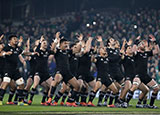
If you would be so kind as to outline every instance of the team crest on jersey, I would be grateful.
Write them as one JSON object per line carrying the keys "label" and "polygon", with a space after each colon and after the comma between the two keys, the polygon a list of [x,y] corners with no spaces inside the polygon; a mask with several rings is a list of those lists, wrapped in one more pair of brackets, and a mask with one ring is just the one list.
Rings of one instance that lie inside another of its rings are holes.
{"label": "team crest on jersey", "polygon": [[77,60],[77,58],[74,58],[74,60]]}
{"label": "team crest on jersey", "polygon": [[14,54],[17,54],[19,52],[15,51],[14,50]]}
{"label": "team crest on jersey", "polygon": [[47,55],[43,55],[43,57],[47,57]]}
{"label": "team crest on jersey", "polygon": [[98,78],[98,81],[101,81],[101,78]]}
{"label": "team crest on jersey", "polygon": [[103,58],[101,58],[101,61],[103,61]]}
{"label": "team crest on jersey", "polygon": [[112,49],[111,51],[110,49],[110,53],[113,53]]}
{"label": "team crest on jersey", "polygon": [[147,58],[147,53],[143,54],[145,55],[141,54],[139,55],[143,57],[143,58]]}
{"label": "team crest on jersey", "polygon": [[116,52],[112,53],[116,55],[118,53]]}

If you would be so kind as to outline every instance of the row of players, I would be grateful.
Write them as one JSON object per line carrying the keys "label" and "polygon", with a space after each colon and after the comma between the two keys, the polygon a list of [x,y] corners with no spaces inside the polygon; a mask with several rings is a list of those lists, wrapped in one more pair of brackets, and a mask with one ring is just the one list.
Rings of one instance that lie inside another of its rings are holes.
{"label": "row of players", "polygon": [[[105,46],[101,36],[96,36],[96,40],[100,45],[96,45],[92,48],[93,37],[90,37],[85,41],[82,34],[77,35],[77,41],[71,43],[65,39],[60,37],[60,32],[57,32],[54,39],[49,48],[47,42],[43,36],[41,36],[40,40],[35,41],[35,43],[32,49],[30,47],[30,38],[26,43],[26,48],[23,50],[21,49],[23,40],[21,38],[18,43],[17,36],[11,35],[8,40],[8,44],[4,45],[2,41],[3,36],[1,36],[0,53],[0,62],[1,64],[0,71],[2,82],[0,88],[0,105],[3,105],[2,101],[7,87],[10,86],[10,91],[8,100],[7,104],[30,105],[32,104],[34,95],[35,95],[37,86],[40,85],[44,87],[44,93],[41,104],[44,105],[52,105],[56,106],[58,104],[58,100],[63,96],[62,102],[62,106],[66,97],[68,96],[66,103],[67,106],[72,106],[76,107],[80,105],[83,106],[96,106],[92,103],[94,99],[98,90],[100,90],[99,97],[98,106],[102,106],[102,100],[105,94],[105,103],[107,100],[110,96],[109,104],[103,104],[109,107],[122,107],[127,108],[135,90],[139,88],[142,92],[139,97],[136,107],[140,108],[144,107],[141,103],[143,100],[146,104],[146,95],[151,87],[153,91],[149,105],[145,104],[145,107],[151,108],[158,108],[157,106],[153,106],[159,89],[159,87],[155,80],[150,77],[147,73],[147,68],[148,58],[159,53],[159,47],[154,36],[149,34],[150,39],[148,40],[142,39],[139,35],[135,41],[131,40],[128,41],[124,40],[121,49],[118,41],[111,37],[107,39],[106,45]],[[18,65],[19,59],[24,65],[25,61],[23,56],[26,56],[29,61],[30,65],[30,73],[26,85],[23,78],[20,74],[18,69]],[[49,74],[48,64],[48,60],[54,58],[55,58],[56,66],[56,71],[54,77]],[[97,70],[97,76],[95,80],[90,71],[92,63],[95,63]],[[63,83],[62,87],[55,96],[54,100],[52,100],[55,93],[57,87],[59,83]],[[11,101],[16,90],[16,93],[14,103]],[[87,92],[89,87],[91,87],[91,91]],[[89,95],[88,103],[87,101],[88,93]],[[29,101],[28,98],[29,93],[30,95]],[[119,95],[120,88],[121,90]],[[114,99],[115,101],[113,105]]]}

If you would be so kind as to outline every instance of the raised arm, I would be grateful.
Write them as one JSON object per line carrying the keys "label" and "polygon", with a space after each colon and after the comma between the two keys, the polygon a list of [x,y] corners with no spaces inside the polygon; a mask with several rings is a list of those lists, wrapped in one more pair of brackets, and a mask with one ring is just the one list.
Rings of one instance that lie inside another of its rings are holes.
{"label": "raised arm", "polygon": [[55,36],[55,38],[51,45],[51,50],[55,52],[53,53],[56,53],[56,47],[59,43],[60,41],[60,37],[61,33],[59,32],[57,32]]}
{"label": "raised arm", "polygon": [[133,46],[132,49],[135,54],[137,53],[138,49],[138,47],[137,46],[141,37],[142,36],[138,36],[136,39],[136,41],[135,41]]}
{"label": "raised arm", "polygon": [[0,37],[0,43],[4,37],[4,35],[3,33]]}
{"label": "raised arm", "polygon": [[85,45],[86,47],[84,51],[84,53],[85,53],[89,52],[91,48],[91,44],[93,39],[92,37],[89,37]]}
{"label": "raised arm", "polygon": [[102,36],[97,36],[97,40],[100,44],[100,47],[104,47],[104,45],[103,41]]}
{"label": "raised arm", "polygon": [[120,52],[120,53],[124,54],[125,52],[125,46],[127,42],[125,38],[123,41],[123,42]]}
{"label": "raised arm", "polygon": [[18,42],[18,47],[21,47],[23,42],[23,38],[24,37],[20,36],[19,43]]}
{"label": "raised arm", "polygon": [[153,48],[155,49],[152,50],[153,54],[154,55],[158,54],[160,50],[159,51],[159,46],[157,42],[156,43],[156,38],[151,34],[148,36],[151,38],[150,41],[153,42]]}

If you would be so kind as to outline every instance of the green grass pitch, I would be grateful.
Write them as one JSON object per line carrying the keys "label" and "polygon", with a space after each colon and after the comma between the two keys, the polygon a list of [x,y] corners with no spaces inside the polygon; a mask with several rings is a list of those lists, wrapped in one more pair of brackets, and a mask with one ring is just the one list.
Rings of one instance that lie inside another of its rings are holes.
{"label": "green grass pitch", "polygon": [[[46,115],[51,114],[160,114],[160,109],[153,109],[139,108],[135,108],[135,106],[137,102],[137,100],[131,100],[130,104],[134,105],[133,106],[128,108],[116,108],[98,107],[75,107],[57,106],[41,106],[40,104],[42,96],[38,95],[37,94],[34,98],[33,104],[30,106],[26,106],[8,105],[5,104],[7,102],[8,96],[9,95],[5,95],[5,97],[3,103],[4,105],[0,106],[0,115],[8,114],[12,115],[13,114],[48,114]],[[156,100],[155,106],[156,105],[160,108],[160,100]],[[97,99],[95,99],[94,102],[95,105],[97,103]]]}

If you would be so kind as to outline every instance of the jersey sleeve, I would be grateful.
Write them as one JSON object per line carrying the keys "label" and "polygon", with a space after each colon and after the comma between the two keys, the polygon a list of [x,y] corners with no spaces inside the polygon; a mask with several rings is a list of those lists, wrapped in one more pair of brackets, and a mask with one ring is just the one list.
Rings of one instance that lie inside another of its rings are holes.
{"label": "jersey sleeve", "polygon": [[9,48],[8,45],[4,47],[3,50],[3,51],[7,52],[11,50]]}
{"label": "jersey sleeve", "polygon": [[23,51],[24,50],[20,47],[18,47],[19,51],[19,53],[20,55]]}
{"label": "jersey sleeve", "polygon": [[147,51],[147,53],[149,57],[152,56],[153,56],[153,51],[151,50],[152,51]]}
{"label": "jersey sleeve", "polygon": [[39,43],[36,49],[36,52],[40,52],[40,49],[41,43]]}
{"label": "jersey sleeve", "polygon": [[55,54],[54,51],[50,50],[49,51],[49,55],[54,55]]}

